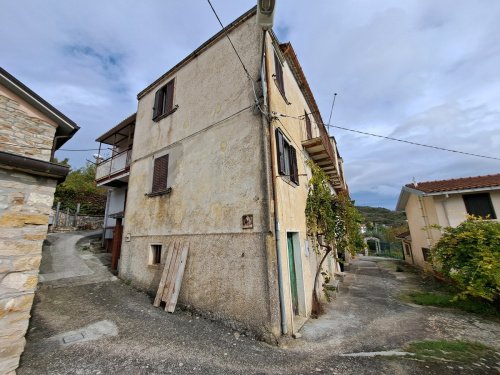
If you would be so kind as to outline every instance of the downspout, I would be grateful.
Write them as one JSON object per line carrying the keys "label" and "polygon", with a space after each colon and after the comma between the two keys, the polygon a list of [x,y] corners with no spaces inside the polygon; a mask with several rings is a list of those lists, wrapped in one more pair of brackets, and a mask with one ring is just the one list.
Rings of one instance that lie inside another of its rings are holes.
{"label": "downspout", "polygon": [[[275,236],[277,260],[278,280],[278,284],[280,307],[280,315],[281,329],[283,336],[288,333],[286,321],[285,310],[284,291],[283,287],[284,283],[283,279],[282,258],[281,253],[280,226],[278,204],[276,193],[275,169],[274,160],[272,153],[273,148],[272,145],[272,136],[273,132],[272,121],[267,114],[266,118],[269,128],[268,130],[270,156],[272,189],[272,194],[274,205],[274,212]],[[266,50],[267,45],[266,40],[267,31],[264,29],[263,36],[262,54],[265,66],[265,77],[261,70],[261,79],[263,91],[266,90],[267,102],[267,113],[270,109],[270,91],[269,86],[267,83],[270,82],[268,78],[269,74],[269,67]],[[264,82],[266,82],[266,88],[264,85]]]}

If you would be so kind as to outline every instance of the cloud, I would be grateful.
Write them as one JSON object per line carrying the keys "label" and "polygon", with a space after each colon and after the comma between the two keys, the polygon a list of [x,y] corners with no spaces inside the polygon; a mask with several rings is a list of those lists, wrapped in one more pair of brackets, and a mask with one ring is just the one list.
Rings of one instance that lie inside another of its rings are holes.
{"label": "cloud", "polygon": [[[500,118],[500,77],[497,70],[500,65],[499,23],[500,2],[493,0],[470,2],[418,0],[374,2],[370,0],[356,0],[345,2],[278,1],[274,29],[282,41],[291,40],[326,121],[334,94],[338,93],[332,119],[335,125],[468,152],[496,156],[500,145],[500,135],[497,130]],[[91,148],[97,146],[93,141],[103,130],[113,126],[136,110],[136,94],[221,29],[206,2],[192,1],[180,2],[116,0],[93,2],[47,0],[43,2],[3,1],[0,16],[1,65],[83,127],[65,147],[70,148]],[[357,201],[367,205],[394,207],[400,187],[415,178],[419,181],[499,172],[499,162],[392,142],[332,128],[343,158],[351,194]],[[255,1],[212,0],[225,25],[254,5]],[[75,167],[81,165],[93,152],[87,154],[67,153]]]}

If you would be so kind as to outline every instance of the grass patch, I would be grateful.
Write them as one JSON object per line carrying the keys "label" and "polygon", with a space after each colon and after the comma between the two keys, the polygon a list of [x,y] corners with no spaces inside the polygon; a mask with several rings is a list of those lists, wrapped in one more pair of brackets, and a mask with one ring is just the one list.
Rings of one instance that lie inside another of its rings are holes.
{"label": "grass patch", "polygon": [[453,295],[445,293],[417,292],[409,294],[406,299],[410,302],[420,305],[442,307],[459,309],[465,311],[482,315],[499,317],[500,315],[494,306],[480,300],[453,300]]}
{"label": "grass patch", "polygon": [[487,356],[494,354],[494,350],[482,344],[474,342],[460,341],[437,340],[433,341],[423,341],[410,343],[406,349],[409,353],[414,353],[416,358],[427,359],[431,358],[436,359],[466,363],[475,361]]}

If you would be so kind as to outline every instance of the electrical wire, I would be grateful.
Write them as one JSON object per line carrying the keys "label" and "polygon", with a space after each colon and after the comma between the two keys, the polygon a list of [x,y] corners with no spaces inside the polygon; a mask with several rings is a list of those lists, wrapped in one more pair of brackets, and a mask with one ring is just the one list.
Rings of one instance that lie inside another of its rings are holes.
{"label": "electrical wire", "polygon": [[[438,146],[430,145],[417,142],[400,139],[396,138],[367,132],[348,128],[330,124],[322,124],[325,126],[365,135],[379,138],[413,145],[423,147],[449,152],[471,156],[489,159],[494,160],[500,160],[500,158],[491,156],[472,153],[458,150],[450,149]],[[273,112],[273,115],[287,118],[291,118],[299,120],[303,118],[283,114],[275,112]],[[317,122],[312,121],[317,125]]]}
{"label": "electrical wire", "polygon": [[207,0],[207,1],[211,8],[221,27],[230,43],[240,62],[248,78],[253,82],[253,80],[246,67],[241,57],[240,56],[231,40],[227,31],[220,19],[210,0]]}
{"label": "electrical wire", "polygon": [[[36,146],[22,145],[12,143],[4,142],[0,142],[3,145],[14,146],[18,148],[28,148],[41,150],[45,150],[52,151],[52,148],[45,148]],[[58,151],[76,152],[93,151],[97,151],[100,149],[97,148],[93,149],[59,149],[55,151]],[[101,150],[107,150],[105,149],[111,150],[111,148],[106,148],[102,149],[101,147]]]}

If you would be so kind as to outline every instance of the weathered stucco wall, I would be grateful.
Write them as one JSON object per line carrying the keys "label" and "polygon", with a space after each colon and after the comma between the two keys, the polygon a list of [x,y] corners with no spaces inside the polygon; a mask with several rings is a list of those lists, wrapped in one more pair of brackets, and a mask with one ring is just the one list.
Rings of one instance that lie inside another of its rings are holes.
{"label": "weathered stucco wall", "polygon": [[[263,137],[261,116],[253,110],[254,97],[250,83],[227,39],[222,38],[172,75],[167,77],[139,101],[127,201],[126,219],[119,273],[121,277],[152,293],[156,293],[163,266],[148,265],[150,244],[159,244],[163,246],[162,260],[166,258],[166,248],[172,240],[190,241],[190,247],[179,302],[240,327],[250,329],[266,339],[279,333],[279,320],[275,318],[279,307],[277,300],[271,301],[273,294],[269,289],[269,269],[273,256],[267,245],[269,236],[266,187],[263,177]],[[251,18],[229,34],[251,75],[257,80],[260,66],[261,31],[255,26],[255,19]],[[175,79],[174,104],[179,106],[174,113],[157,122],[152,120],[155,91],[171,80]],[[168,185],[173,190],[168,194],[151,197],[144,195],[151,191],[154,158],[169,154]],[[253,215],[253,229],[242,229],[242,215]],[[226,119],[241,110],[239,114]]]}
{"label": "weathered stucco wall", "polygon": [[8,373],[16,369],[25,344],[24,336],[28,326],[31,308],[37,281],[43,240],[46,238],[48,218],[52,204],[56,181],[40,177],[36,177],[23,173],[0,169],[0,374]]}
{"label": "weathered stucco wall", "polygon": [[56,130],[56,126],[53,122],[36,110],[31,107],[23,100],[9,91],[0,84],[0,150],[44,161],[50,161],[51,151]]}
{"label": "weathered stucco wall", "polygon": [[[275,176],[276,195],[280,224],[280,250],[283,263],[285,308],[286,320],[289,332],[296,332],[299,327],[294,322],[294,316],[292,305],[290,282],[290,268],[287,243],[287,233],[292,233],[297,236],[294,245],[294,251],[298,252],[295,261],[297,269],[299,305],[299,315],[305,317],[309,316],[311,312],[313,287],[318,258],[311,245],[306,250],[306,243],[308,239],[306,233],[305,209],[308,191],[307,185],[312,172],[307,165],[308,155],[300,143],[307,139],[305,120],[285,117],[273,122],[273,127],[271,145],[271,156],[277,166],[276,142],[274,129],[278,128],[282,129],[287,141],[296,149],[299,179],[298,187],[285,176]],[[271,78],[268,83],[270,96],[270,110],[298,118],[311,111],[286,61],[283,68],[283,74],[286,102],[279,90],[275,80]],[[266,51],[267,65],[270,71],[269,77],[275,74],[274,47],[269,34],[266,41]],[[312,138],[319,136],[319,131],[311,115]]]}

